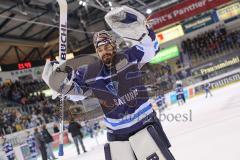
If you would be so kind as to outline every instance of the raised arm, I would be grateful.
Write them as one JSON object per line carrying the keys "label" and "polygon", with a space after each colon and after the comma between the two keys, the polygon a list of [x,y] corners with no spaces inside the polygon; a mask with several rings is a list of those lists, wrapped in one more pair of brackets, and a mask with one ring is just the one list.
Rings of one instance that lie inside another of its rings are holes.
{"label": "raised arm", "polygon": [[137,61],[141,67],[146,63],[148,63],[159,51],[160,50],[159,47],[158,41],[156,39],[155,34],[152,30],[148,29],[149,32],[146,36],[145,34],[145,38],[137,44],[133,46],[125,52],[125,53],[129,55],[130,61]]}
{"label": "raised arm", "polygon": [[125,52],[130,56],[130,57],[133,61],[137,60],[139,63],[143,64],[149,62],[155,55],[159,50],[159,45],[154,32],[150,29],[147,27],[146,20],[145,16],[143,15],[139,12],[133,9],[126,6],[122,6],[115,9],[109,12],[105,17],[105,19],[108,24],[112,29],[114,32],[121,36],[124,40],[129,42],[132,44],[132,48],[131,48]]}

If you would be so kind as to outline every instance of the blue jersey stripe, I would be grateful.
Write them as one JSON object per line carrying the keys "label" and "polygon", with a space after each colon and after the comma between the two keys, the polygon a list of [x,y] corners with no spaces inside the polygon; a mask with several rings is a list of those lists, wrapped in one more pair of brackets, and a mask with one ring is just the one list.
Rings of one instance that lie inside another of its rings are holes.
{"label": "blue jersey stripe", "polygon": [[[122,125],[129,123],[130,123],[146,113],[147,111],[152,110],[152,105],[149,105],[147,106],[141,110],[136,113],[133,114],[128,116],[127,117],[122,119],[118,122],[114,122],[116,123],[108,121],[108,118],[105,117],[105,122],[109,124],[113,127],[119,126]],[[147,116],[146,114],[145,116]]]}

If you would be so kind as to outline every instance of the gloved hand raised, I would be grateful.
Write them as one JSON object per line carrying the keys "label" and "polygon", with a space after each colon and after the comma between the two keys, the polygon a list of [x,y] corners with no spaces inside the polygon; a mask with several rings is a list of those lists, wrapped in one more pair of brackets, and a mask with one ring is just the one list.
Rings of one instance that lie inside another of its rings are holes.
{"label": "gloved hand raised", "polygon": [[133,9],[126,6],[121,6],[123,7],[118,7],[113,10],[109,12],[105,15],[105,20],[107,23],[115,33],[119,34],[120,36],[126,40],[135,41],[141,41],[146,34],[148,34],[148,31],[146,25],[146,19],[144,15],[137,11]]}

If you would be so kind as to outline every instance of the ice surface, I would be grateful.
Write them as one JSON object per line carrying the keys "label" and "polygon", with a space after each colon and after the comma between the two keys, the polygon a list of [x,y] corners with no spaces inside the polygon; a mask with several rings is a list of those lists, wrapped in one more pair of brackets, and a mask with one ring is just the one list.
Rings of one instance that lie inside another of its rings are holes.
{"label": "ice surface", "polygon": [[[171,122],[167,121],[162,121],[163,127],[169,138],[172,145],[171,150],[176,159],[177,160],[239,160],[240,158],[239,150],[240,146],[240,83],[236,83],[224,88],[213,91],[213,96],[206,99],[204,95],[197,96],[188,100],[186,104],[182,106],[174,105],[168,107],[164,112],[165,115],[190,114],[190,109],[192,113],[192,120],[177,122],[176,120]],[[69,160],[104,160],[103,145],[106,141],[105,133],[100,135],[97,140],[88,138],[84,140],[88,152],[79,156],[76,153],[75,145],[69,145],[64,148],[65,156],[60,159]]]}

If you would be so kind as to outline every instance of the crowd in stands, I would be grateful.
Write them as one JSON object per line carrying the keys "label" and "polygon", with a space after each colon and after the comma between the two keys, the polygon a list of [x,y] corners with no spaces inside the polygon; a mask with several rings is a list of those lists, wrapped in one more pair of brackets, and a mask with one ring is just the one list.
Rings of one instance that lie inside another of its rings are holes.
{"label": "crowd in stands", "polygon": [[[44,94],[39,92],[41,90],[45,88],[46,86],[44,82],[40,80],[39,81],[35,80],[34,80],[30,82],[23,82],[17,81],[13,83],[7,83],[0,86],[0,94],[1,98],[2,98],[9,101],[21,104],[31,104],[36,102],[43,101],[45,97]],[[32,93],[36,92],[35,93],[35,94]]]}
{"label": "crowd in stands", "polygon": [[[193,64],[192,60],[196,60],[194,63],[198,61],[199,62],[207,61],[211,57],[215,57],[219,56],[224,53],[225,54],[229,53],[236,50],[240,48],[240,30],[230,31],[226,29],[222,24],[214,29],[213,29],[200,34],[192,38],[188,38],[181,42],[181,54],[185,54],[189,59],[192,65]],[[191,76],[190,69],[183,69],[184,65],[182,60],[183,55],[176,59],[176,67],[178,70],[173,71],[173,66],[170,67],[168,64],[163,63],[156,65],[145,65],[145,73],[147,73],[144,78],[145,84],[159,84],[163,90],[169,90],[171,87],[170,83],[174,84],[176,80],[181,80]]]}
{"label": "crowd in stands", "polygon": [[[151,85],[158,86],[159,89],[165,91],[171,90],[172,88],[172,83],[171,85],[173,78],[172,70],[170,66],[170,65],[166,63],[162,63],[161,65],[154,65],[146,64],[143,68],[143,80],[145,85],[147,86]],[[149,94],[151,95],[150,92]]]}
{"label": "crowd in stands", "polygon": [[[0,86],[1,105],[0,112],[0,136],[9,134],[13,133],[27,129],[34,128],[52,122],[57,122],[59,117],[59,112],[57,104],[58,100],[53,100],[49,97],[45,97],[40,91],[46,86],[42,81],[22,82],[17,81],[13,83],[4,84]],[[7,101],[12,103],[15,105],[2,105],[3,101],[7,100]],[[65,118],[67,120],[69,115],[66,111]],[[36,94],[31,94],[35,92]]]}
{"label": "crowd in stands", "polygon": [[191,39],[189,38],[185,40],[181,43],[181,47],[183,51],[183,53],[188,55],[192,61],[192,59],[197,59],[201,58],[205,60],[212,56],[223,53],[226,51],[228,52],[230,50],[240,47],[240,30],[230,32],[225,29],[224,26],[218,26],[216,29],[208,31],[198,35],[195,37]]}
{"label": "crowd in stands", "polygon": [[16,108],[12,108],[1,110],[0,111],[0,135],[13,133],[19,131],[26,129],[33,128],[38,126],[44,124],[57,121],[58,119],[58,113],[56,105],[55,105],[51,103],[47,100],[42,100],[44,101],[37,102],[33,105],[31,105],[30,110],[27,112],[21,112]]}

